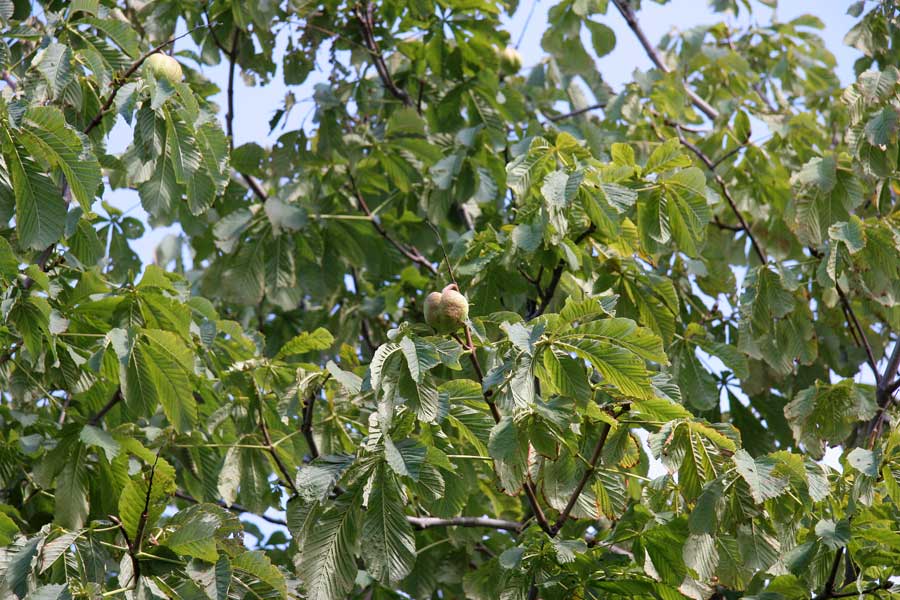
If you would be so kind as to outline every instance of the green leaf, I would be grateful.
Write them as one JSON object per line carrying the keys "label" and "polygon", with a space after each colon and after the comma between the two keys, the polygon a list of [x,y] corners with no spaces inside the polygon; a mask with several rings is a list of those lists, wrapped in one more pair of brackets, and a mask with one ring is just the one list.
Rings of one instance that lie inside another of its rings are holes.
{"label": "green leaf", "polygon": [[71,191],[85,212],[90,212],[94,197],[101,182],[100,166],[95,157],[84,147],[78,134],[68,126],[62,113],[54,107],[30,107],[25,116],[19,141],[28,149],[32,156],[39,157],[62,170]]}
{"label": "green leaf", "polygon": [[328,330],[320,327],[311,332],[303,332],[293,338],[283,345],[275,359],[282,359],[288,357],[305,354],[310,352],[326,350],[332,346],[334,342],[334,338]]}
{"label": "green leaf", "polygon": [[69,450],[66,461],[61,472],[57,477],[55,493],[55,521],[60,525],[68,529],[79,529],[85,524],[89,511],[89,500],[88,496],[89,488],[88,452],[82,443],[76,441],[68,446]]}
{"label": "green leaf", "polygon": [[373,577],[386,584],[396,584],[405,578],[412,570],[416,557],[416,546],[412,527],[406,519],[398,485],[393,476],[382,467],[368,499],[368,504],[363,523],[363,536],[366,542],[362,546],[363,555],[369,572]]}
{"label": "green leaf", "polygon": [[32,160],[25,155],[21,146],[10,141],[5,147],[16,201],[16,226],[21,245],[29,249],[43,250],[56,242],[63,235],[67,209],[60,191]]}
{"label": "green leaf", "polygon": [[275,592],[278,597],[286,600],[288,596],[286,580],[284,576],[278,568],[262,550],[248,551],[240,554],[231,561],[231,567],[236,578],[240,579],[251,589],[254,596],[259,597],[271,597],[271,595],[257,589],[257,585],[251,585],[255,581],[265,584],[266,588]]}
{"label": "green leaf", "polygon": [[361,533],[359,508],[351,503],[343,502],[337,504],[320,516],[304,540],[303,554],[298,571],[304,583],[307,596],[310,600],[342,600],[351,588],[356,577],[357,571],[355,556]]}
{"label": "green leaf", "polygon": [[851,530],[849,520],[843,519],[836,523],[832,520],[828,519],[823,519],[818,521],[815,527],[815,532],[820,541],[833,550],[837,550],[848,545],[851,539]]}
{"label": "green leaf", "polygon": [[759,458],[755,459],[742,449],[736,452],[733,458],[736,470],[749,486],[753,498],[757,503],[761,503],[769,499],[776,498],[787,490],[787,480],[775,474],[777,463],[767,458]]}

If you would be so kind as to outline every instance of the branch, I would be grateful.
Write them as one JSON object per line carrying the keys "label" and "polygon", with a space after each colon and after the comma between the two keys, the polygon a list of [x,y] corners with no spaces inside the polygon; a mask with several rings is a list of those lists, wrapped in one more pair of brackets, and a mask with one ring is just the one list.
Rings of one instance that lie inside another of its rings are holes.
{"label": "branch", "polygon": [[515,521],[477,517],[461,517],[447,518],[425,517],[414,517],[408,516],[407,520],[415,528],[421,530],[439,527],[489,528],[517,532],[522,528],[522,523]]}
{"label": "branch", "polygon": [[[217,500],[213,503],[237,514],[251,514],[268,522],[277,525],[287,527],[287,522],[283,519],[262,514],[258,514],[240,504],[236,503],[229,506],[223,500]],[[202,502],[189,494],[178,489],[174,494],[178,498],[193,504],[198,504]]]}
{"label": "branch", "polygon": [[[147,490],[144,501],[144,507],[140,516],[134,539],[131,546],[133,560],[141,551],[143,538],[149,515],[149,507],[156,467],[159,459],[160,454],[158,450],[155,460],[151,466]],[[139,564],[135,561],[135,579],[136,585],[139,578],[140,571]]]}
{"label": "branch", "polygon": [[236,53],[240,30],[235,26],[232,37],[231,50],[225,54],[229,57],[229,71],[227,91],[226,131],[229,139],[229,146],[232,151],[234,148],[233,122],[235,114],[234,109],[234,85],[236,66]]}
{"label": "branch", "polygon": [[402,102],[407,107],[414,106],[414,102],[408,93],[397,85],[392,78],[382,54],[374,37],[374,14],[375,6],[368,2],[363,6],[356,6],[356,17],[360,23],[365,45],[371,55],[378,74],[384,86],[391,94]]}
{"label": "branch", "polygon": [[592,476],[601,458],[602,452],[611,430],[611,423],[604,423],[603,428],[588,465],[583,474],[565,507],[559,516],[553,527],[551,537],[555,535],[562,528],[578,500],[584,488]]}
{"label": "branch", "polygon": [[827,600],[835,597],[834,595],[835,583],[840,563],[846,548],[842,547],[836,553],[827,581],[826,582],[822,594],[814,597],[813,600]]}
{"label": "branch", "polygon": [[395,239],[389,234],[375,217],[361,193],[357,185],[354,177],[348,171],[348,178],[352,189],[359,206],[360,210],[366,214],[376,230],[381,236],[398,250],[402,254],[411,261],[427,269],[432,275],[436,275],[438,271],[427,258],[426,259],[415,246],[406,246]]}
{"label": "branch", "polygon": [[330,372],[324,378],[320,384],[314,387],[312,391],[304,402],[301,429],[310,451],[310,460],[314,460],[320,456],[318,448],[314,438],[312,429],[314,413],[315,401],[316,397],[321,390],[325,383],[330,377]]}
{"label": "branch", "polygon": [[[443,518],[406,516],[407,521],[415,528],[420,530],[444,527],[487,528],[518,532],[523,524],[517,521],[505,520],[482,517],[465,517]],[[236,503],[229,506],[223,500],[218,500],[214,503],[237,514],[251,514],[268,522],[277,525],[287,527],[287,521],[281,518],[256,513],[244,506]],[[174,495],[178,498],[193,504],[198,504],[202,502],[182,490],[177,490]]]}
{"label": "branch", "polygon": [[140,575],[140,563],[137,557],[137,552],[121,520],[116,515],[108,515],[108,517],[118,528],[124,539],[132,565],[132,577],[136,589]]}
{"label": "branch", "polygon": [[10,73],[4,69],[0,75],[0,76],[14,94],[17,89],[17,84]]}
{"label": "branch", "polygon": [[[719,174],[715,172],[715,163],[697,146],[684,137],[680,124],[674,124],[675,131],[681,144],[695,155],[712,173],[732,211],[750,240],[756,254],[764,265],[767,261],[766,255],[762,248],[757,241],[750,228],[737,206],[724,179]],[[622,0],[614,0],[617,4]]]}
{"label": "branch", "polygon": [[876,379],[876,384],[879,389],[882,387],[882,378],[877,368],[877,362],[874,357],[873,351],[861,325],[849,301],[839,283],[835,282],[835,287],[840,299],[846,310],[852,325],[859,335],[861,344],[867,354],[867,359]]}
{"label": "branch", "polygon": [[607,102],[601,102],[583,108],[559,115],[546,117],[552,122],[557,122],[599,109],[605,108]]}
{"label": "branch", "polygon": [[272,457],[287,484],[285,487],[289,487],[295,496],[299,493],[291,473],[278,453],[276,448],[273,443],[267,427],[264,412],[264,403],[262,394],[258,394],[259,403],[258,408],[260,430],[263,436],[268,451]]}
{"label": "branch", "polygon": [[89,418],[88,423],[89,425],[94,426],[98,425],[104,416],[118,403],[124,399],[120,388],[118,388],[108,402],[95,414]]}
{"label": "branch", "polygon": [[[613,2],[631,30],[635,34],[648,56],[656,67],[665,73],[669,73],[672,71],[664,63],[658,51],[650,42],[639,23],[633,9],[627,0],[613,0]],[[711,120],[717,119],[719,115],[718,111],[685,84],[685,91],[693,104]]]}
{"label": "branch", "polygon": [[[538,285],[540,303],[536,305],[533,311],[527,316],[527,321],[543,314],[546,310],[555,293],[560,281],[566,265],[565,259],[560,259],[552,274],[551,279],[547,287],[541,292]],[[591,225],[574,240],[576,246],[580,243],[596,230],[596,226],[592,222]]]}

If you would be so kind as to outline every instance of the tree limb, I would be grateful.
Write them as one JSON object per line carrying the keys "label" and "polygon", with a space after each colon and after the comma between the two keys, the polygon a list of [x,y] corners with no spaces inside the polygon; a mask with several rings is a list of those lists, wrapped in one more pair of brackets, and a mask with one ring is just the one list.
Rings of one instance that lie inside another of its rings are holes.
{"label": "tree limb", "polygon": [[374,4],[367,2],[363,5],[356,7],[355,12],[361,27],[364,43],[372,57],[377,72],[385,88],[395,97],[408,107],[414,106],[414,102],[408,93],[397,85],[392,77],[377,43],[374,37]]}
{"label": "tree limb", "polygon": [[88,419],[87,423],[92,426],[98,425],[104,416],[118,403],[124,399],[120,388],[118,388],[108,402],[96,413]]}
{"label": "tree limb", "polygon": [[[550,282],[546,288],[541,291],[540,285],[537,285],[539,293],[539,302],[527,317],[528,321],[544,313],[553,297],[559,284],[566,265],[566,259],[560,259],[553,271]],[[580,243],[596,230],[596,226],[592,222],[591,225],[574,240],[576,246]]]}
{"label": "tree limb", "polygon": [[[765,253],[757,241],[745,219],[738,208],[734,199],[731,194],[725,181],[719,174],[715,172],[715,164],[710,157],[703,152],[700,148],[685,138],[679,124],[674,124],[675,131],[681,144],[695,155],[712,173],[724,196],[732,211],[750,240],[753,248],[760,261],[764,264],[768,261]],[[621,0],[613,0],[618,3]]]}
{"label": "tree limb", "polygon": [[551,121],[555,123],[564,120],[577,116],[578,116],[591,111],[605,108],[607,102],[600,102],[583,108],[559,115],[551,116],[546,117]]}
{"label": "tree limb", "polygon": [[839,297],[846,310],[851,323],[859,335],[860,342],[866,353],[869,364],[876,380],[876,385],[879,390],[882,386],[882,377],[877,367],[877,362],[875,359],[872,348],[856,315],[847,297],[838,282],[835,282],[835,287]]}
{"label": "tree limb", "polygon": [[438,271],[428,259],[424,257],[418,249],[414,246],[408,246],[394,239],[384,228],[371,211],[367,203],[357,185],[354,177],[348,171],[348,178],[350,185],[361,211],[368,216],[376,231],[402,254],[411,261],[427,269],[432,275],[436,275]]}
{"label": "tree limb", "polygon": [[427,517],[416,517],[408,516],[407,520],[414,528],[422,530],[431,528],[442,527],[490,528],[517,532],[522,528],[522,523],[515,521],[477,517],[464,517],[445,518]]}
{"label": "tree limb", "polygon": [[264,442],[278,469],[281,473],[287,485],[285,487],[290,488],[294,495],[298,495],[298,489],[294,481],[294,478],[278,453],[269,433],[264,413],[264,401],[261,393],[257,395],[259,403],[258,408],[260,430],[263,436]]}
{"label": "tree limb", "polygon": [[[627,0],[612,0],[616,7],[630,28],[636,36],[650,59],[657,68],[665,73],[670,73],[671,69],[664,63],[657,49],[649,40],[640,25],[633,9]],[[692,103],[711,120],[717,119],[719,115],[718,111],[685,84],[685,91]]]}
{"label": "tree limb", "polygon": [[321,383],[313,387],[312,391],[304,401],[302,417],[301,429],[310,451],[310,460],[314,460],[320,456],[319,451],[313,433],[312,429],[316,396],[318,395],[325,383],[330,377],[330,372],[324,378]]}
{"label": "tree limb", "polygon": [[587,466],[569,500],[552,528],[551,537],[555,536],[564,525],[589,480],[593,475],[600,460],[602,452],[611,430],[611,423],[604,423],[600,436]]}

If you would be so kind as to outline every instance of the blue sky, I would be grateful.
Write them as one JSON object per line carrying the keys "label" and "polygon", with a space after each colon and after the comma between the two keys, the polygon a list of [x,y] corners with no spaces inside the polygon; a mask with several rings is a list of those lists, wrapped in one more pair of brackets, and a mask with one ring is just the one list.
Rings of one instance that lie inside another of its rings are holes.
{"label": "blue sky", "polygon": [[[820,1],[782,0],[774,11],[755,1],[753,15],[748,15],[744,10],[738,17],[713,13],[705,0],[673,0],[664,6],[649,0],[644,0],[638,16],[647,35],[654,43],[667,33],[724,20],[735,29],[753,23],[768,24],[774,15],[779,21],[788,21],[802,14],[810,13],[820,18],[826,26],[821,35],[838,62],[837,74],[845,86],[853,81],[853,63],[859,56],[858,51],[843,45],[843,37],[856,21],[845,12],[849,3],[835,0]],[[281,107],[286,93],[292,92],[300,104],[293,109],[288,129],[310,124],[313,105],[309,100],[313,84],[325,78],[327,65],[323,60],[321,70],[313,75],[308,83],[300,86],[286,86],[282,83],[280,70],[266,87],[250,87],[238,76],[235,92],[235,146],[252,141],[265,146],[271,146],[281,133],[279,128],[270,137],[268,123],[275,111]],[[632,80],[634,71],[650,69],[652,64],[614,7],[610,6],[608,14],[598,18],[614,30],[617,40],[615,49],[596,63],[604,79],[615,89]],[[520,49],[526,68],[539,62],[543,56],[540,46],[540,37],[547,26],[547,12],[554,3],[547,0],[537,2],[529,22],[527,16],[532,5],[528,0],[522,0],[519,10],[505,22],[513,42],[522,37]],[[143,238],[132,244],[144,263],[154,262],[154,253],[158,244],[167,237],[178,233],[178,227],[165,227],[147,231]],[[106,200],[146,223],[146,213],[141,209],[136,191],[118,190],[107,194]],[[222,92],[215,99],[222,107],[220,114],[224,116],[225,94],[224,89],[227,78],[227,64],[202,68],[205,75],[222,86]],[[110,139],[110,152],[122,151],[132,137],[121,120]],[[277,527],[254,517],[244,517],[257,525],[266,536],[270,535]],[[836,467],[839,451],[832,450],[826,458],[826,463]],[[281,36],[276,55],[283,54],[285,39]],[[664,471],[661,465],[655,465],[650,475],[658,475]]]}

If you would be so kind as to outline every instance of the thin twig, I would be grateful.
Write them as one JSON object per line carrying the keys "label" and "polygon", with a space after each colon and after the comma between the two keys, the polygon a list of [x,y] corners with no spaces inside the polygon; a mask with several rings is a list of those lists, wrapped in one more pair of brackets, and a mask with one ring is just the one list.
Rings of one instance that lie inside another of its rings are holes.
{"label": "thin twig", "polygon": [[817,596],[812,600],[827,600],[835,597],[834,592],[836,579],[839,567],[845,548],[841,546],[838,550],[833,561],[828,578],[826,581],[822,594]]}
{"label": "thin twig", "polygon": [[[664,63],[658,51],[649,40],[640,25],[633,9],[627,0],[612,0],[616,7],[630,28],[636,36],[650,59],[657,68],[665,73],[670,73],[671,69]],[[715,121],[719,116],[718,111],[685,84],[685,91],[693,104],[710,119]]]}
{"label": "thin twig", "polygon": [[478,517],[464,517],[445,518],[427,517],[407,517],[407,521],[415,528],[421,530],[439,527],[490,528],[517,532],[521,529],[522,523],[515,521]]}
{"label": "thin twig", "polygon": [[[544,314],[556,292],[566,265],[566,259],[560,259],[555,267],[548,285],[542,292],[538,284],[539,298],[540,302],[536,304],[535,308],[528,314],[527,321]],[[596,230],[596,226],[592,222],[591,225],[575,239],[575,245],[578,245],[592,233]]]}
{"label": "thin twig", "polygon": [[835,288],[842,303],[846,309],[852,324],[859,335],[862,346],[866,353],[869,364],[873,372],[877,386],[881,386],[882,377],[878,370],[877,365],[872,348],[856,315],[847,297],[841,287],[839,283],[835,282]]}
{"label": "thin twig", "polygon": [[94,426],[98,425],[105,415],[118,403],[124,399],[120,388],[118,388],[108,402],[95,414],[89,418],[88,423],[89,425]]}
{"label": "thin twig", "polygon": [[452,265],[442,239],[442,235],[438,229],[430,220],[425,220],[434,233],[442,252],[447,268],[450,280],[454,284],[459,288],[458,282],[454,275]]}
{"label": "thin twig", "polygon": [[[536,520],[543,531],[550,534],[552,529],[539,503],[535,489],[529,477],[523,483],[523,488]],[[470,329],[467,324],[465,328],[466,336],[466,348],[476,374],[479,383],[483,388],[484,372],[479,362]],[[495,423],[499,423],[502,417],[497,406],[493,399],[493,394],[492,390],[483,390],[483,397],[488,405],[493,419]]]}
{"label": "thin twig", "polygon": [[109,520],[117,526],[124,539],[131,562],[132,566],[132,578],[134,582],[134,587],[137,587],[140,576],[140,565],[135,547],[131,540],[123,523],[116,515],[108,515]]}
{"label": "thin twig", "polygon": [[680,125],[674,124],[675,131],[681,144],[693,153],[711,171],[725,198],[735,216],[738,220],[742,228],[746,233],[757,256],[762,263],[766,264],[767,258],[765,253],[757,241],[750,228],[737,206],[724,179],[715,171],[715,165],[711,158],[707,155],[697,146],[685,138]]}
{"label": "thin twig", "polygon": [[582,493],[584,488],[593,475],[600,460],[602,452],[611,430],[611,423],[604,423],[600,436],[587,466],[569,500],[553,526],[551,536],[555,536],[564,525]]}
{"label": "thin twig", "polygon": [[226,130],[229,141],[229,146],[232,151],[234,148],[234,137],[233,122],[235,114],[234,107],[234,86],[236,67],[236,53],[240,30],[235,26],[232,37],[231,48],[227,55],[229,59],[229,69],[227,91],[227,110],[225,118],[226,122]]}
{"label": "thin twig", "polygon": [[273,443],[267,427],[264,411],[264,401],[262,393],[258,393],[258,399],[259,403],[258,408],[260,430],[263,436],[264,442],[278,469],[281,473],[286,483],[285,487],[290,488],[294,495],[298,495],[299,491],[295,483],[292,475],[278,453],[277,449]]}
{"label": "thin twig", "polygon": [[580,109],[574,110],[570,112],[559,115],[551,116],[546,117],[552,122],[557,122],[587,113],[594,110],[603,109],[606,107],[606,102],[600,102]]}
{"label": "thin twig", "polygon": [[414,106],[414,102],[408,93],[397,85],[392,77],[377,43],[374,37],[374,4],[367,2],[363,6],[356,6],[356,15],[361,27],[364,42],[370,53],[379,76],[385,88],[406,106]]}
{"label": "thin twig", "polygon": [[367,203],[361,193],[352,174],[348,174],[348,178],[351,187],[361,211],[365,213],[369,218],[374,227],[379,234],[402,254],[412,262],[420,265],[425,268],[433,275],[437,275],[437,270],[429,260],[423,256],[419,250],[414,246],[407,246],[394,239],[384,228],[371,211]]}
{"label": "thin twig", "polygon": [[310,460],[314,460],[320,456],[319,451],[313,433],[313,420],[314,416],[315,400],[325,383],[330,378],[330,374],[326,374],[321,383],[313,387],[313,389],[304,401],[301,428],[303,434],[309,448]]}

